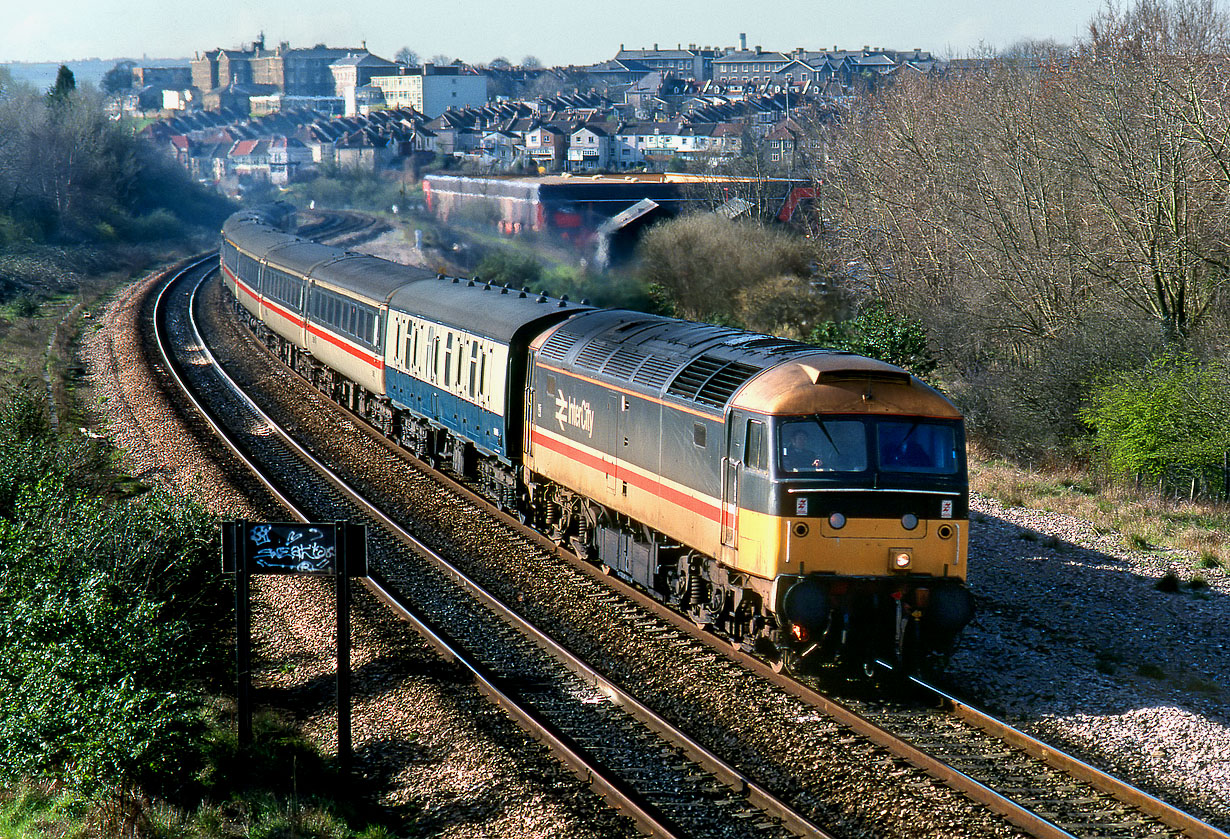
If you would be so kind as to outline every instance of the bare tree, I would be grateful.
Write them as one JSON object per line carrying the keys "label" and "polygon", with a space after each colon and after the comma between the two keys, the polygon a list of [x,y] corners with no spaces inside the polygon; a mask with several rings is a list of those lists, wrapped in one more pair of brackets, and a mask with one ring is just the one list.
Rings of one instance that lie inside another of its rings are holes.
{"label": "bare tree", "polygon": [[1190,345],[1195,335],[1208,346],[1230,294],[1230,95],[1224,64],[1230,26],[1215,0],[1138,0],[1125,9],[1108,5],[1091,23],[1088,36],[1068,50],[1031,45],[1016,55],[977,62],[939,79],[907,79],[874,97],[866,97],[847,111],[832,156],[839,164],[827,173],[833,193],[825,208],[835,220],[833,264],[845,264],[891,307],[923,319],[955,392],[962,394],[975,425],[1028,428],[1038,444],[1082,433],[1074,413],[1101,365],[1132,364],[1162,343]]}
{"label": "bare tree", "polygon": [[407,46],[403,46],[394,54],[394,60],[399,63],[409,66],[413,66],[418,65],[420,60],[417,52]]}
{"label": "bare tree", "polygon": [[541,69],[543,66],[541,61],[534,55],[526,55],[521,61],[520,66],[525,69],[530,70],[534,70]]}
{"label": "bare tree", "polygon": [[1212,56],[1224,54],[1218,40],[1227,30],[1211,0],[1141,0],[1125,13],[1109,9],[1092,24],[1090,38],[1072,55],[1037,56],[1031,62],[1002,62],[943,81],[909,80],[853,113],[841,157],[847,242],[875,277],[896,287],[918,282],[932,300],[937,289],[966,285],[962,298],[1018,347],[1055,336],[1107,293],[1154,318],[1168,340],[1183,340],[1227,290],[1230,248],[1222,233],[1230,223],[1230,159],[1218,138],[1230,137],[1230,114],[1223,108],[1225,83]]}

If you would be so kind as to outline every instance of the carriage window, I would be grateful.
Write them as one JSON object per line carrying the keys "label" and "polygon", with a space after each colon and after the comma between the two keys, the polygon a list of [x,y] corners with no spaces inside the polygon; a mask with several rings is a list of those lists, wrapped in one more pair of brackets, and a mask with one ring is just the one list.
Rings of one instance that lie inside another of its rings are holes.
{"label": "carriage window", "polygon": [[446,337],[444,359],[443,380],[443,384],[446,388],[451,384],[452,378],[451,376],[452,370],[454,334],[450,333]]}
{"label": "carriage window", "polygon": [[764,470],[766,467],[764,423],[756,420],[748,420],[745,439],[745,463],[748,468]]}
{"label": "carriage window", "polygon": [[469,391],[471,396],[476,396],[478,392],[478,361],[479,347],[476,341],[471,344],[469,378]]}

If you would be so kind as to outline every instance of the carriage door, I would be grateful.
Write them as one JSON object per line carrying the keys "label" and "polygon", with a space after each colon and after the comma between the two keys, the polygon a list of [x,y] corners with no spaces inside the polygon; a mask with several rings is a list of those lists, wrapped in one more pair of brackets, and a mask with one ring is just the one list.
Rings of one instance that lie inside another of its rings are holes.
{"label": "carriage door", "polygon": [[727,451],[723,461],[723,483],[721,517],[722,545],[737,549],[738,529],[738,514],[739,485],[743,466],[743,441],[746,419],[741,413],[731,412],[727,414],[725,426]]}

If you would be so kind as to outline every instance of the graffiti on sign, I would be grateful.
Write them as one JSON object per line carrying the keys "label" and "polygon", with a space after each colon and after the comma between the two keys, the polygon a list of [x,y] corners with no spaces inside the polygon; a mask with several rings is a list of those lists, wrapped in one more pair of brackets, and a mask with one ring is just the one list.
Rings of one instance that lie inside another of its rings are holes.
{"label": "graffiti on sign", "polygon": [[259,524],[251,526],[248,533],[248,554],[255,572],[315,573],[330,574],[335,572],[336,554],[335,535],[332,528],[325,529],[308,525],[291,525]]}

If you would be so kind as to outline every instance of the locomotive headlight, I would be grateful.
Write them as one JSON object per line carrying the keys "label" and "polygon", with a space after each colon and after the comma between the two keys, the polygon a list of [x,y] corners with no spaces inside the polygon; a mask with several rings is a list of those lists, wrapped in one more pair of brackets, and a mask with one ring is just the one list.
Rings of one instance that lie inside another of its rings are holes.
{"label": "locomotive headlight", "polygon": [[842,514],[838,512],[834,512],[829,517],[828,521],[831,527],[835,530],[840,530],[846,525],[846,517]]}
{"label": "locomotive headlight", "polygon": [[910,568],[912,564],[912,555],[910,550],[906,549],[892,549],[889,554],[889,566],[891,570],[906,570]]}
{"label": "locomotive headlight", "polygon": [[901,522],[904,529],[908,531],[912,531],[918,526],[919,520],[915,514],[911,513],[908,513],[902,516]]}

